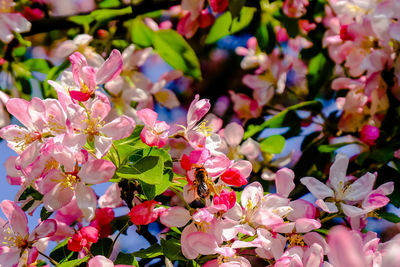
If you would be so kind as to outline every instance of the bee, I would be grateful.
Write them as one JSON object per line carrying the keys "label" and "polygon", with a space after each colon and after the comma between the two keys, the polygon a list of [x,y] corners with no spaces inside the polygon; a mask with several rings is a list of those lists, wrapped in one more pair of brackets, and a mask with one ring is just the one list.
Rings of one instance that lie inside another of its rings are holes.
{"label": "bee", "polygon": [[195,179],[193,183],[193,188],[197,194],[199,198],[207,198],[210,194],[210,192],[217,194],[216,190],[212,181],[208,176],[207,172],[203,166],[198,166],[195,168],[194,175]]}

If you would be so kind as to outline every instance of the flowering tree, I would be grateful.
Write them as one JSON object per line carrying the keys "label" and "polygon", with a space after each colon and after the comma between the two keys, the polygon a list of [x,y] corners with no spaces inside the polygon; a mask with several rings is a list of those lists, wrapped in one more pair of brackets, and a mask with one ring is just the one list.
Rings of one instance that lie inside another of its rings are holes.
{"label": "flowering tree", "polygon": [[[246,0],[97,0],[2,0],[0,4],[0,137],[16,154],[7,159],[2,179],[20,188],[14,200],[2,200],[0,207],[7,220],[0,218],[0,266],[145,266],[276,266],[337,267],[398,266],[400,243],[397,210],[400,206],[400,55],[400,2],[396,0],[373,1],[339,0]],[[131,228],[149,242],[147,249],[123,251],[119,248],[120,236],[129,234]],[[104,194],[95,189],[97,184],[109,186]],[[34,213],[41,216],[36,226],[29,218]]]}

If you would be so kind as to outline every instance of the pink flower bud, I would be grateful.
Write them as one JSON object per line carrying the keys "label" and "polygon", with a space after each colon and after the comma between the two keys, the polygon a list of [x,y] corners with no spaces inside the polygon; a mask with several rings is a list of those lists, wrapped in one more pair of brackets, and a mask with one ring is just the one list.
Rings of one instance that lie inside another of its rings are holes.
{"label": "pink flower bud", "polygon": [[87,227],[83,227],[80,231],[82,235],[82,237],[88,241],[89,242],[96,243],[98,240],[99,232],[95,227],[89,226],[85,226]]}
{"label": "pink flower bud", "polygon": [[209,13],[207,9],[203,9],[205,10],[202,10],[199,19],[199,27],[202,28],[206,28],[210,26],[214,23],[215,19],[213,15],[210,13]]}
{"label": "pink flower bud", "polygon": [[155,221],[158,217],[159,213],[156,211],[154,211],[155,206],[162,203],[160,203],[154,200],[150,200],[152,201],[146,201],[132,208],[128,215],[129,215],[132,222],[137,225],[146,225],[151,223]]}
{"label": "pink flower bud", "polygon": [[214,205],[220,205],[225,206],[225,208],[224,210],[226,211],[230,209],[235,205],[236,199],[236,195],[234,191],[230,191],[226,189],[223,189],[218,197],[218,195],[216,195],[214,196],[213,201]]}
{"label": "pink flower bud", "polygon": [[96,219],[100,225],[107,225],[111,223],[115,216],[114,210],[111,208],[104,208],[100,209],[97,209],[96,214]]}
{"label": "pink flower bud", "polygon": [[243,177],[238,169],[234,168],[231,168],[229,169],[221,175],[221,177],[222,181],[229,185],[240,187],[241,186],[247,184],[247,180]]}
{"label": "pink flower bud", "polygon": [[369,125],[364,125],[360,132],[360,139],[365,143],[371,146],[375,145],[376,138],[377,140],[379,136],[379,128]]}
{"label": "pink flower bud", "polygon": [[71,239],[68,240],[67,248],[72,251],[77,252],[81,251],[83,247],[82,242],[82,236],[80,232],[78,232],[74,234]]}
{"label": "pink flower bud", "polygon": [[218,13],[221,12],[225,11],[225,10],[228,6],[229,3],[228,0],[210,0],[209,2],[211,7],[213,11]]}

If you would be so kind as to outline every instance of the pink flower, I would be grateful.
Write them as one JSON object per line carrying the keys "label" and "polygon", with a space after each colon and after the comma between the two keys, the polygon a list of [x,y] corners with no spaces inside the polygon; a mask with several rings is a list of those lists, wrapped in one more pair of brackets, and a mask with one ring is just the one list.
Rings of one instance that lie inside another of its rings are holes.
{"label": "pink flower", "polygon": [[124,115],[120,116],[108,123],[104,121],[109,112],[111,107],[107,97],[104,94],[96,93],[96,97],[85,102],[85,108],[76,104],[72,104],[68,105],[68,116],[70,123],[70,132],[64,137],[63,142],[64,145],[80,150],[84,146],[87,141],[94,142],[96,157],[101,158],[108,152],[112,145],[112,141],[121,139],[129,136],[133,131],[135,124],[132,119]]}
{"label": "pink flower", "polygon": [[44,177],[43,182],[44,193],[43,202],[45,208],[49,211],[55,211],[67,205],[72,199],[75,196],[79,208],[87,221],[91,221],[95,214],[97,202],[96,195],[93,189],[86,184],[97,184],[107,182],[114,174],[116,167],[109,161],[101,159],[91,159],[82,164],[80,169],[77,167],[75,158],[66,158],[59,161],[63,168],[52,170]]}
{"label": "pink flower", "polygon": [[[340,204],[344,214],[350,217],[353,217],[363,215],[373,210],[384,206],[388,203],[388,199],[385,195],[390,194],[393,190],[393,183],[389,182],[382,185],[377,190],[372,190],[377,176],[368,172],[353,182],[351,178],[346,176],[346,172],[349,161],[348,157],[343,154],[338,154],[336,157],[334,162],[330,169],[329,181],[325,184],[313,177],[305,177],[300,180],[317,199],[316,205],[326,212],[331,213],[335,213],[339,211],[337,205]],[[361,204],[361,208],[355,206],[357,203]],[[328,198],[328,200],[323,200]]]}
{"label": "pink flower", "polygon": [[219,13],[225,11],[225,10],[228,6],[229,3],[228,0],[210,0],[209,2],[211,7],[213,11]]}
{"label": "pink flower", "polygon": [[31,28],[31,23],[19,13],[12,13],[14,4],[13,0],[6,0],[2,2],[0,8],[0,28],[2,29],[0,35],[0,40],[5,43],[9,43],[14,37],[13,32],[20,33],[29,31]]}
{"label": "pink flower", "polygon": [[306,8],[309,4],[308,0],[285,0],[283,4],[283,12],[289,17],[296,18],[300,17],[304,14],[306,13]]}
{"label": "pink flower", "polygon": [[109,58],[102,64],[98,70],[97,70],[90,66],[88,64],[85,57],[80,53],[76,52],[69,56],[72,66],[72,71],[75,84],[79,89],[70,91],[70,95],[72,99],[79,101],[87,101],[94,92],[98,84],[104,84],[112,80],[118,76],[122,70],[123,63],[121,55],[118,50],[114,49],[111,53]]}
{"label": "pink flower", "polygon": [[223,189],[220,193],[219,195],[215,195],[213,199],[213,204],[216,206],[221,206],[224,211],[226,211],[230,209],[235,205],[236,201],[236,193],[233,191],[228,191],[227,189]]}
{"label": "pink flower", "polygon": [[379,128],[369,125],[364,125],[360,132],[360,140],[367,144],[368,145],[372,146],[375,145],[375,141],[379,138]]}
{"label": "pink flower", "polygon": [[158,219],[159,213],[158,211],[154,209],[157,204],[161,204],[161,203],[154,200],[150,200],[152,201],[146,201],[141,204],[134,206],[131,210],[128,215],[129,215],[132,222],[137,225],[146,225],[151,223]]}
{"label": "pink flower", "polygon": [[0,262],[2,266],[21,266],[28,265],[36,261],[38,255],[38,251],[44,252],[45,248],[41,243],[45,240],[43,239],[51,236],[56,232],[57,224],[55,220],[51,219],[45,220],[36,227],[31,234],[29,234],[28,221],[26,215],[20,207],[10,200],[3,200],[0,205],[3,212],[8,220],[7,222],[0,218],[0,237],[2,241],[0,245]]}
{"label": "pink flower", "polygon": [[98,241],[99,233],[98,229],[94,227],[90,226],[86,226],[86,227],[81,228],[78,232],[73,235],[71,239],[68,240],[68,244],[67,246],[69,250],[77,252],[81,251],[84,247],[88,247],[92,244],[90,243],[95,243]]}
{"label": "pink flower", "polygon": [[170,127],[166,122],[157,120],[158,114],[152,110],[146,108],[141,110],[137,112],[137,116],[144,122],[145,126],[142,131],[140,135],[143,142],[150,146],[156,146],[159,148],[163,147],[167,143],[169,132],[168,130]]}
{"label": "pink flower", "polygon": [[88,263],[88,267],[125,267],[129,267],[132,265],[125,265],[117,264],[119,265],[114,265],[113,261],[110,260],[104,256],[100,255],[97,255],[89,260]]}
{"label": "pink flower", "polygon": [[97,209],[96,212],[96,216],[94,220],[90,223],[90,226],[92,226],[96,228],[99,232],[99,237],[102,238],[108,237],[111,233],[111,222],[114,218],[115,214],[112,208],[103,208],[101,209]]}

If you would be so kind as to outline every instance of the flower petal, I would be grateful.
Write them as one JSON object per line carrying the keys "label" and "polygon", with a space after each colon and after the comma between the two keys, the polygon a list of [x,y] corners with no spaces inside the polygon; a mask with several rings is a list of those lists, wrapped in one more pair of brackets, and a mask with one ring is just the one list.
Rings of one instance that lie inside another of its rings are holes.
{"label": "flower petal", "polygon": [[96,74],[96,80],[97,84],[103,84],[115,78],[121,73],[123,66],[123,62],[121,54],[117,49],[113,49],[109,57],[103,64],[99,69]]}
{"label": "flower petal", "polygon": [[24,237],[29,233],[28,224],[27,226],[28,222],[26,215],[22,209],[16,204],[12,201],[8,200],[3,200],[0,205],[1,209],[8,220],[14,232],[18,233],[20,236]]}

